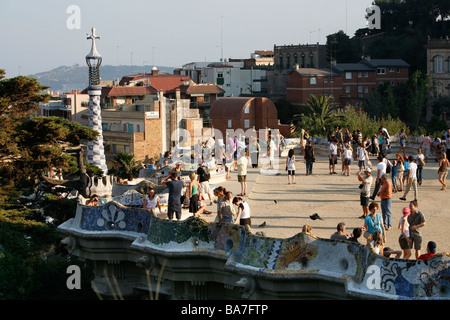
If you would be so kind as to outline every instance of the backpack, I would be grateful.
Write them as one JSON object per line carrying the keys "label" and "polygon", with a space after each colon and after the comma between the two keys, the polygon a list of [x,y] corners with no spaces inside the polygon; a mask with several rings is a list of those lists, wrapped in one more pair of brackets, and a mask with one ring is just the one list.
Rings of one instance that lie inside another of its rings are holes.
{"label": "backpack", "polygon": [[200,182],[207,181],[210,179],[210,175],[209,168],[206,166],[201,166],[200,169]]}

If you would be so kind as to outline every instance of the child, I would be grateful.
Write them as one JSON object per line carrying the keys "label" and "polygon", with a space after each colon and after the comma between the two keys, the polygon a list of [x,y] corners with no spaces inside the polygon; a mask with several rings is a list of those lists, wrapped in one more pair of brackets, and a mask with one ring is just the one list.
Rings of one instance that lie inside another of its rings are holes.
{"label": "child", "polygon": [[352,161],[353,156],[353,152],[351,146],[347,146],[345,149],[344,156],[344,175],[349,176],[350,174],[350,165]]}
{"label": "child", "polygon": [[393,163],[391,171],[392,185],[392,189],[394,193],[398,192],[398,184],[397,186],[399,171],[399,166],[398,161],[394,160]]}

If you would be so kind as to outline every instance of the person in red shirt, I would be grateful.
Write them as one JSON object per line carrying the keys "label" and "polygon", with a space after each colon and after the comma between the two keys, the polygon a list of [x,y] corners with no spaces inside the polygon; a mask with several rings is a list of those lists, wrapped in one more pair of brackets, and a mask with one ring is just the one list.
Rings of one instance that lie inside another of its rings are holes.
{"label": "person in red shirt", "polygon": [[416,259],[421,260],[425,260],[430,258],[434,256],[436,252],[436,243],[432,241],[429,241],[427,247],[427,253],[421,255]]}

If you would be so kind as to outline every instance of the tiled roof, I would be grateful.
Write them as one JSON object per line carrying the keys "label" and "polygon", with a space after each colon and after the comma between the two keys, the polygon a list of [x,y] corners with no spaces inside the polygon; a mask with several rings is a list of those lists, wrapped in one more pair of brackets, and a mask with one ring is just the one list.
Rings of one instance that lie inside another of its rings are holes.
{"label": "tiled roof", "polygon": [[140,74],[138,75],[128,76],[124,76],[119,83],[119,85],[124,86],[129,84],[134,81],[142,80],[147,79],[150,85],[150,86],[157,90],[161,90],[165,92],[175,89],[183,85],[185,81],[193,81],[189,76],[182,75],[168,74],[158,74],[154,75],[150,74]]}
{"label": "tiled roof", "polygon": [[333,76],[337,76],[339,75],[335,72],[331,73],[331,70],[329,69],[309,68],[298,68],[300,69],[296,69],[292,70],[292,72],[296,72],[303,76],[318,76],[327,77],[333,75]]}
{"label": "tiled roof", "polygon": [[139,86],[125,87],[117,86],[115,87],[110,87],[111,90],[108,91],[106,95],[111,96],[136,96],[149,95],[153,95],[157,93],[156,89],[150,86]]}
{"label": "tiled roof", "polygon": [[244,108],[251,100],[256,99],[253,97],[224,97],[226,98],[221,98],[215,101],[211,107],[209,115],[210,119],[219,118],[240,118]]}
{"label": "tiled roof", "polygon": [[180,88],[182,92],[183,92],[189,95],[196,94],[218,94],[226,92],[221,88],[215,84],[191,84],[191,85]]}

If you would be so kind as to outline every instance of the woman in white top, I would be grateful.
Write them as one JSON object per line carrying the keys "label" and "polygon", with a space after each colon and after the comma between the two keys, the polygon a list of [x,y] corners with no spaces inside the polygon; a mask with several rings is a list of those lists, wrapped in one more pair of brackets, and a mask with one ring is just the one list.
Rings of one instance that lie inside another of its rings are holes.
{"label": "woman in white top", "polygon": [[293,184],[297,183],[295,181],[295,162],[294,149],[290,149],[286,161],[286,169],[288,172],[288,184],[291,184],[291,180]]}
{"label": "woman in white top", "polygon": [[160,200],[159,196],[156,195],[154,190],[151,186],[148,191],[148,195],[144,198],[144,203],[143,207],[148,210],[150,210],[155,217],[156,217],[156,213],[155,210],[157,206],[159,210],[159,213],[161,213]]}
{"label": "woman in white top", "polygon": [[251,227],[251,211],[249,206],[247,202],[243,201],[243,199],[239,197],[234,197],[233,202],[234,205],[238,207],[238,212],[236,217],[235,224],[240,224],[238,225],[244,226],[249,225],[247,226]]}
{"label": "woman in white top", "polygon": [[404,207],[402,211],[403,215],[399,222],[398,228],[401,230],[399,241],[400,246],[403,251],[403,259],[408,259],[411,255],[411,246],[412,240],[410,240],[409,235],[409,229],[408,216],[410,213],[410,208],[408,207]]}

